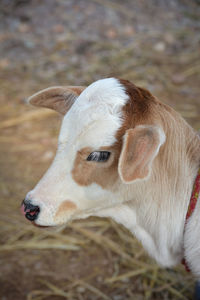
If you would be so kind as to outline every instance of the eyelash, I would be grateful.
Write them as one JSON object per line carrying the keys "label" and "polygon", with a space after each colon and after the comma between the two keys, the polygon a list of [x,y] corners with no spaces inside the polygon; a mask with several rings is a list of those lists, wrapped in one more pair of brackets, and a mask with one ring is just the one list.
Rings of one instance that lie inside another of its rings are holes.
{"label": "eyelash", "polygon": [[88,161],[104,162],[108,160],[110,156],[110,152],[106,151],[95,151],[91,153],[90,154],[87,158],[87,162]]}

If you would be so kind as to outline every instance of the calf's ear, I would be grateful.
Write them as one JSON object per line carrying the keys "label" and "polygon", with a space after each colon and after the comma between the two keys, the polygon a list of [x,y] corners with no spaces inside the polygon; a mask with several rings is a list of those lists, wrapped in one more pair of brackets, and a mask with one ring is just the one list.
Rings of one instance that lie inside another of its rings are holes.
{"label": "calf's ear", "polygon": [[122,149],[121,154],[119,160],[118,171],[122,181],[125,183],[131,183],[138,179],[143,179],[147,178],[150,173],[152,163],[154,159],[158,153],[161,145],[165,142],[165,135],[161,128],[156,126],[148,125],[140,125],[132,129],[127,130],[124,137]]}
{"label": "calf's ear", "polygon": [[35,106],[49,108],[55,110],[60,113],[60,114],[65,115],[75,101],[76,99],[86,87],[80,86],[69,86],[65,87],[61,86],[54,86],[56,87],[51,87],[40,91],[36,93],[27,99],[27,102]]}

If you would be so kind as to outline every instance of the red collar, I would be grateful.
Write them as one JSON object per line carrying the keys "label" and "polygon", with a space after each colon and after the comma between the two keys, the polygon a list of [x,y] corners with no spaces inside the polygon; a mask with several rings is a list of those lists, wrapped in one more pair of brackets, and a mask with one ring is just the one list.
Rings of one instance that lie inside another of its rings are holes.
{"label": "red collar", "polygon": [[[186,216],[186,222],[192,214],[196,206],[197,201],[200,193],[200,168],[199,170],[196,179],[194,183],[192,194],[190,200],[189,207],[188,205],[188,210]],[[185,266],[186,270],[189,272],[190,270],[185,259],[185,257],[182,261],[182,262]]]}
{"label": "red collar", "polygon": [[190,201],[188,208],[187,214],[186,217],[186,222],[187,220],[192,214],[196,206],[197,200],[200,193],[200,169],[199,169],[194,185]]}

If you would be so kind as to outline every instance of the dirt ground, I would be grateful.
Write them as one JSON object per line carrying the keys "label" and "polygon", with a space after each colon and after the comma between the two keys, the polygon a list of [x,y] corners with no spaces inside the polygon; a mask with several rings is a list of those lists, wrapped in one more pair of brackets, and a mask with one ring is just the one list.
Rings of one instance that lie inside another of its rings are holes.
{"label": "dirt ground", "polygon": [[0,147],[0,300],[57,300],[62,299],[79,300],[111,299],[115,300],[170,299],[192,299],[194,284],[192,277],[180,265],[173,269],[161,269],[149,258],[136,240],[123,228],[110,220],[94,218],[75,222],[65,227],[49,230],[35,228],[20,215],[19,209],[21,202],[25,195],[36,183],[50,164],[54,156],[61,119],[56,113],[45,109],[36,109],[27,105],[24,100],[34,92],[53,85],[86,85],[98,79],[110,76],[116,76],[127,79],[150,90],[153,94],[179,111],[182,115],[196,130],[200,130],[200,92],[199,88],[200,78],[200,2],[191,0],[123,0],[53,0],[0,0]]}

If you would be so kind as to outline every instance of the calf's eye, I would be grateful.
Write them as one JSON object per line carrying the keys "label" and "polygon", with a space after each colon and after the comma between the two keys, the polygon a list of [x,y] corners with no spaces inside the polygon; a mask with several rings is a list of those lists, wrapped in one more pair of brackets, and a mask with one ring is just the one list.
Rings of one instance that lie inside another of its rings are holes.
{"label": "calf's eye", "polygon": [[104,162],[108,160],[110,156],[110,152],[106,151],[95,151],[91,153],[90,154],[87,158],[87,162],[88,161]]}

